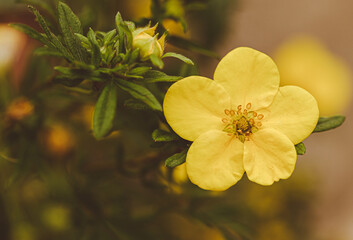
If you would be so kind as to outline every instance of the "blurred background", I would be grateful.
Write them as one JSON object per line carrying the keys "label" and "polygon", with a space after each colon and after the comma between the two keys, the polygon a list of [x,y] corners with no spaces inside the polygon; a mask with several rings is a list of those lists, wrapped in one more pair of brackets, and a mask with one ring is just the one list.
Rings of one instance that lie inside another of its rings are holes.
{"label": "blurred background", "polygon": [[[52,84],[53,67],[64,63],[62,59],[43,57],[32,53],[39,43],[8,27],[8,22],[20,22],[40,29],[25,4],[33,4],[55,25],[55,0],[24,0],[18,1],[0,0],[0,138],[0,240],[73,239],[235,239],[291,240],[295,239],[338,240],[353,239],[353,164],[352,131],[353,2],[348,0],[301,0],[293,1],[271,0],[266,1],[244,0],[175,0],[155,1],[145,0],[121,1],[105,0],[97,1],[69,0],[65,1],[81,19],[86,32],[89,26],[96,30],[107,31],[114,28],[114,16],[119,10],[125,20],[131,20],[142,26],[150,21],[160,21],[160,31],[168,30],[167,49],[184,54],[197,62],[197,68],[189,69],[178,62],[167,62],[165,70],[170,73],[183,75],[198,74],[211,78],[220,57],[238,46],[252,47],[271,56],[279,67],[282,85],[294,84],[305,88],[315,96],[319,104],[321,116],[346,115],[346,121],[340,128],[326,132],[313,134],[304,141],[308,153],[299,157],[292,177],[268,187],[259,186],[247,180],[246,176],[232,188],[223,193],[205,192],[188,182],[183,165],[173,170],[164,168],[163,162],[175,149],[165,148],[161,151],[152,147],[151,132],[161,125],[152,114],[125,109],[121,104],[115,131],[110,137],[100,141],[95,140],[91,133],[91,121],[96,95]],[[151,2],[161,4],[159,10],[150,11]]]}

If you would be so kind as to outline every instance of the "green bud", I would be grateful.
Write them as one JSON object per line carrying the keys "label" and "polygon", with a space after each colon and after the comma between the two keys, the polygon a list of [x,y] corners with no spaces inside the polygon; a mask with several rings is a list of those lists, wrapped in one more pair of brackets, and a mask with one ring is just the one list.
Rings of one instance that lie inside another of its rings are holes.
{"label": "green bud", "polygon": [[156,57],[161,58],[163,54],[165,39],[165,34],[163,34],[158,40],[158,34],[155,35],[155,32],[157,25],[151,27],[148,25],[147,27],[135,29],[132,33],[133,37],[133,44],[132,42],[133,49],[135,49],[139,48],[140,52],[140,60],[145,61],[149,60],[151,55],[155,55]]}

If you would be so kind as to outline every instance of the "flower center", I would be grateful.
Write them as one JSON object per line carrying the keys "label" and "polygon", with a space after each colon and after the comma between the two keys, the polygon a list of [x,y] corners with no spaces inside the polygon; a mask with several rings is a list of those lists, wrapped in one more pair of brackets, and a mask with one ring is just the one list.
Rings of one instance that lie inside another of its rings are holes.
{"label": "flower center", "polygon": [[226,125],[223,131],[227,132],[230,137],[234,135],[242,142],[248,141],[250,135],[257,131],[262,125],[261,121],[265,116],[262,114],[258,114],[254,111],[251,111],[251,103],[248,103],[243,110],[242,105],[237,106],[237,111],[230,109],[226,109],[224,110],[226,117],[222,118],[222,122]]}

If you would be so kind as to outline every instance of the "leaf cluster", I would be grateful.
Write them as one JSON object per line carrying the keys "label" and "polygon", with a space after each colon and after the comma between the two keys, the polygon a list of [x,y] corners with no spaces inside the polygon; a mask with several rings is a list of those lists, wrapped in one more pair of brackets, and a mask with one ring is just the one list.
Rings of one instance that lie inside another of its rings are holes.
{"label": "leaf cluster", "polygon": [[[99,139],[109,134],[112,129],[113,123],[116,113],[118,96],[117,91],[120,89],[128,93],[133,99],[134,104],[129,101],[131,107],[141,108],[141,105],[146,108],[158,112],[162,111],[161,103],[149,89],[148,84],[152,84],[160,82],[174,82],[182,78],[178,76],[170,76],[159,70],[152,69],[156,66],[162,68],[163,64],[162,60],[149,62],[143,61],[139,58],[139,49],[133,49],[133,36],[132,32],[136,29],[134,22],[124,21],[119,13],[116,14],[115,21],[116,28],[107,32],[95,31],[90,28],[85,37],[79,18],[72,11],[69,6],[62,2],[58,2],[57,11],[58,24],[60,27],[60,34],[56,35],[51,30],[47,21],[33,6],[29,6],[44,33],[40,33],[30,27],[23,24],[12,24],[13,27],[27,34],[31,37],[41,42],[44,46],[36,50],[36,55],[44,55],[64,58],[67,62],[69,66],[58,66],[54,68],[58,74],[54,77],[53,81],[64,85],[68,87],[76,87],[86,80],[91,81],[96,88],[100,92],[95,109],[93,121],[93,132],[95,137]],[[174,53],[166,53],[161,57],[174,57],[183,61],[188,64],[194,64],[191,60],[184,56]]]}

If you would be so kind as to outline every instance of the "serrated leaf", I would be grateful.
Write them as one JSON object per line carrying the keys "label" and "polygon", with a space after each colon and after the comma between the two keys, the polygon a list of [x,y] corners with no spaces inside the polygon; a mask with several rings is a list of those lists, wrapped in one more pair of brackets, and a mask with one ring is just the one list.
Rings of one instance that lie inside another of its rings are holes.
{"label": "serrated leaf", "polygon": [[47,36],[49,40],[50,38],[51,40],[51,32],[46,22],[46,21],[38,11],[38,10],[36,9],[32,6],[28,6],[29,8],[33,13],[36,17],[36,19]]}
{"label": "serrated leaf", "polygon": [[101,57],[100,48],[95,35],[94,31],[90,28],[88,32],[88,39],[91,45],[91,51],[92,49],[91,56],[91,64],[95,66],[95,67],[99,67],[101,61]]}
{"label": "serrated leaf", "polygon": [[63,54],[57,50],[53,48],[50,48],[45,46],[43,47],[37,48],[34,52],[35,55],[40,56],[48,56],[59,57],[63,57]]}
{"label": "serrated leaf", "polygon": [[111,131],[116,112],[117,100],[117,89],[114,84],[108,83],[103,89],[99,97],[95,107],[93,118],[93,133],[96,138],[99,139],[107,135]]}
{"label": "serrated leaf", "polygon": [[149,70],[151,71],[147,71],[143,76],[146,83],[163,82],[175,82],[183,78],[179,76],[172,76],[168,75],[163,72],[155,70]]}
{"label": "serrated leaf", "polygon": [[163,63],[162,59],[161,59],[156,55],[152,54],[151,56],[150,54],[150,59],[153,65],[159,68],[160,69],[162,69],[164,67],[164,63]]}
{"label": "serrated leaf", "polygon": [[306,148],[305,146],[302,142],[295,145],[295,147],[296,151],[298,155],[304,155],[306,152]]}
{"label": "serrated leaf", "polygon": [[174,141],[180,139],[179,136],[174,133],[169,132],[161,129],[157,129],[153,131],[152,136],[152,137],[155,142],[167,142]]}
{"label": "serrated leaf", "polygon": [[51,6],[46,1],[40,0],[17,0],[17,2],[22,3],[29,5],[33,5],[38,7],[48,12],[52,17],[56,17],[55,12]]}
{"label": "serrated leaf", "polygon": [[68,27],[70,27],[72,32],[75,33],[83,34],[83,32],[80,20],[79,19],[74,13],[69,6],[64,3],[60,1],[59,0],[58,6],[59,22],[61,17],[62,23],[59,24],[67,24]]}
{"label": "serrated leaf", "polygon": [[45,33],[47,37],[50,42],[51,47],[53,47],[55,48],[64,55],[67,60],[71,62],[74,60],[71,54],[60,41],[50,30],[46,22],[46,21],[38,11],[32,6],[28,6],[33,13],[36,17],[36,19]]}
{"label": "serrated leaf", "polygon": [[194,65],[193,61],[190,59],[180,54],[172,52],[169,52],[165,53],[162,57],[162,58],[169,57],[173,57],[178,59],[186,63],[187,64]]}
{"label": "serrated leaf", "polygon": [[166,158],[165,165],[166,166],[172,168],[180,165],[184,163],[186,160],[187,153],[188,149],[186,149],[181,152],[173,155],[167,159]]}
{"label": "serrated leaf", "polygon": [[325,131],[336,128],[343,124],[343,123],[345,120],[345,116],[340,116],[339,114],[338,116],[326,117],[320,117],[316,126],[313,132],[320,132]]}
{"label": "serrated leaf", "polygon": [[76,37],[74,33],[78,33],[81,34],[83,33],[80,21],[77,16],[73,13],[69,6],[65,5],[67,4],[60,2],[58,4],[58,17],[59,23],[64,39],[65,42],[67,46],[70,50],[76,60],[84,62],[88,61],[86,49],[84,49],[80,43],[80,40]]}
{"label": "serrated leaf", "polygon": [[44,35],[38,32],[32,28],[24,24],[16,23],[11,23],[13,24],[9,24],[9,25],[17,30],[18,30],[26,34],[30,37],[46,45],[50,45],[48,38]]}
{"label": "serrated leaf", "polygon": [[119,87],[123,90],[127,92],[133,97],[145,103],[154,110],[161,111],[162,111],[162,107],[158,100],[155,97],[148,89],[140,85],[130,82],[120,79],[115,79],[116,82]]}

